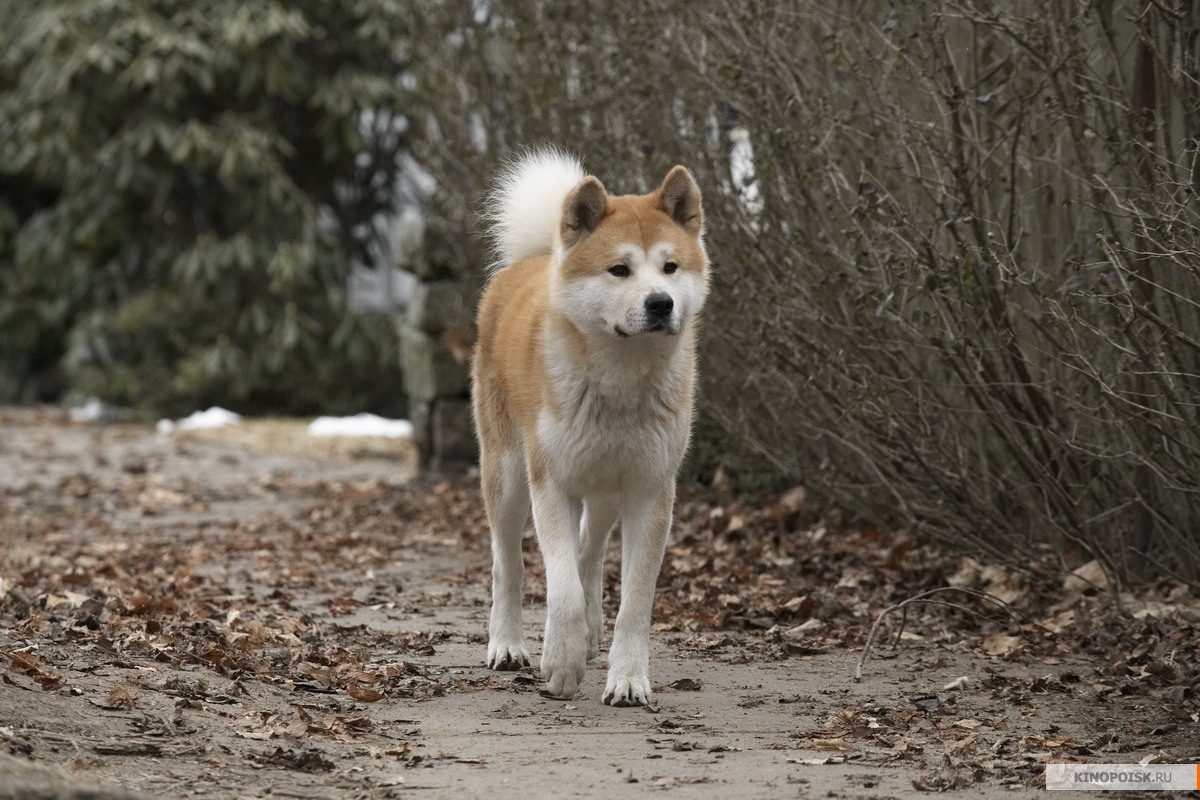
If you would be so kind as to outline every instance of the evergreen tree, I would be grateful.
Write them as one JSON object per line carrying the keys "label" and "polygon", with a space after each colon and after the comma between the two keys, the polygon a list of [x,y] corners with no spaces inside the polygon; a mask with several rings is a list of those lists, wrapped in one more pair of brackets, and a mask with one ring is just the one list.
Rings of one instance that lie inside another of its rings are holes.
{"label": "evergreen tree", "polygon": [[364,258],[372,218],[392,205],[398,154],[403,148],[404,0],[361,1],[163,0],[0,0],[0,214],[0,399],[47,399],[67,387],[159,413],[178,413],[218,401],[249,410],[343,409],[365,405],[380,408],[399,401],[392,332],[386,321],[348,313],[345,290],[351,262]]}

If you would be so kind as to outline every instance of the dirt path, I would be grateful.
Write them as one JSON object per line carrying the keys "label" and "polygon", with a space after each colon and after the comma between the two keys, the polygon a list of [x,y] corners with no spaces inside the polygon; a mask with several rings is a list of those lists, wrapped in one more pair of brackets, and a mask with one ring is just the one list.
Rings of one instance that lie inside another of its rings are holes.
{"label": "dirt path", "polygon": [[[840,532],[793,497],[760,509],[685,501],[661,586],[653,667],[657,704],[653,709],[612,709],[600,703],[603,657],[588,670],[581,696],[568,702],[542,697],[536,673],[492,673],[482,668],[487,606],[487,541],[478,498],[470,484],[406,482],[407,466],[394,460],[311,458],[266,453],[229,443],[159,436],[140,426],[66,426],[53,413],[8,410],[0,419],[0,797],[434,798],[581,797],[902,797],[944,790],[952,794],[1021,797],[1039,794],[1046,761],[1195,761],[1200,732],[1191,672],[1161,654],[1184,652],[1172,637],[1194,635],[1194,603],[1174,588],[1143,604],[1159,638],[1092,636],[1098,647],[1085,652],[1046,625],[1079,627],[1095,600],[1062,597],[1037,628],[935,613],[912,620],[898,650],[881,649],[859,685],[849,679],[866,629],[877,608],[953,574],[996,590],[996,573],[926,551],[906,539]],[[530,542],[527,623],[536,653],[542,613],[540,574]],[[1148,648],[1123,658],[1123,673],[1096,653],[1110,640]],[[1035,586],[1004,573],[1010,587],[1036,605]]]}

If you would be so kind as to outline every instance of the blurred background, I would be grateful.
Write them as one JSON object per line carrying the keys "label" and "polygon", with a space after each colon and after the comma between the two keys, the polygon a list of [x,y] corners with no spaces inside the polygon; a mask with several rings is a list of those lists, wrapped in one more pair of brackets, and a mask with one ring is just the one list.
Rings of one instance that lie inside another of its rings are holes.
{"label": "blurred background", "polygon": [[1195,581],[1200,556],[1200,269],[1197,143],[1200,132],[1199,8],[1188,0],[1015,0],[670,2],[666,0],[361,0],[210,0],[0,0],[0,403],[77,402],[90,396],[148,419],[218,404],[249,414],[379,413],[411,418],[427,466],[455,470],[473,459],[467,380],[473,307],[486,259],[477,215],[491,175],[518,148],[552,142],[575,152],[614,192],[648,192],[676,162],[690,166],[704,189],[715,289],[705,322],[701,416],[686,479],[725,492],[801,484],[856,516],[1008,560],[1052,553],[1069,568],[1095,558],[1122,578],[1161,573]]}

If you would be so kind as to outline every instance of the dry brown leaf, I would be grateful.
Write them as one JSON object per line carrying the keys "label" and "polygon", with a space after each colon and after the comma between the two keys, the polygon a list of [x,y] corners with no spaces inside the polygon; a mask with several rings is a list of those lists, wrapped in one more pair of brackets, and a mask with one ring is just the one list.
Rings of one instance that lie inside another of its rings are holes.
{"label": "dry brown leaf", "polygon": [[1063,583],[1063,589],[1069,593],[1078,594],[1088,594],[1106,590],[1110,585],[1108,575],[1098,560],[1092,560],[1072,571],[1065,579]]}
{"label": "dry brown leaf", "polygon": [[131,614],[139,615],[144,614],[150,609],[152,601],[149,595],[138,588],[124,603],[126,611]]}
{"label": "dry brown leaf", "polygon": [[792,598],[782,605],[781,608],[793,614],[800,616],[810,616],[815,606],[815,602],[809,595],[804,595]]}
{"label": "dry brown leaf", "polygon": [[265,642],[268,638],[268,630],[264,624],[258,620],[250,620],[243,623],[242,628],[247,637],[246,641],[250,644],[255,645],[259,645]]}
{"label": "dry brown leaf", "polygon": [[781,635],[784,639],[794,641],[810,637],[814,633],[824,630],[826,626],[821,620],[815,618],[811,618],[799,625],[782,630]]}
{"label": "dry brown leaf", "polygon": [[255,729],[251,730],[235,729],[234,734],[241,738],[253,740],[259,740],[263,741],[268,740],[275,735],[274,731],[263,729]]}
{"label": "dry brown leaf", "polygon": [[947,751],[951,754],[959,757],[963,757],[973,750],[980,738],[980,734],[972,733],[965,737],[954,742],[947,747]]}
{"label": "dry brown leaf", "polygon": [[769,504],[763,509],[764,515],[768,518],[776,521],[785,519],[800,512],[804,508],[807,498],[807,492],[803,486],[796,486],[782,495],[775,503]]}
{"label": "dry brown leaf", "polygon": [[9,653],[11,668],[14,672],[27,675],[45,691],[53,691],[62,687],[65,683],[62,677],[44,666],[37,658],[26,653]]}
{"label": "dry brown leaf", "polygon": [[347,687],[347,693],[354,699],[364,702],[375,702],[380,700],[384,697],[383,693],[375,689],[367,687],[360,687],[357,682],[351,681]]}
{"label": "dry brown leaf", "polygon": [[108,692],[104,701],[88,700],[94,706],[108,710],[119,710],[132,711],[136,705],[134,699],[124,687],[120,686],[115,686]]}
{"label": "dry brown leaf", "polygon": [[19,673],[23,673],[27,674],[41,672],[43,668],[39,660],[35,657],[26,653],[16,652],[9,654],[11,669]]}
{"label": "dry brown leaf", "polygon": [[1003,634],[993,634],[983,639],[982,648],[987,655],[995,657],[1006,657],[1014,654],[1021,648],[1022,644],[1020,637]]}
{"label": "dry brown leaf", "polygon": [[336,717],[333,724],[352,732],[363,732],[371,730],[374,726],[374,722],[370,717],[361,716],[343,717]]}
{"label": "dry brown leaf", "polygon": [[138,496],[138,504],[143,515],[152,515],[164,510],[181,508],[188,505],[188,498],[182,493],[161,487],[149,487]]}
{"label": "dry brown leaf", "polygon": [[821,738],[809,740],[809,748],[817,750],[839,752],[852,752],[856,749],[840,737],[838,738]]}
{"label": "dry brown leaf", "polygon": [[1026,589],[1020,585],[1019,578],[1011,571],[1002,565],[989,564],[980,571],[979,579],[983,582],[983,590],[1003,602],[1011,604],[1026,594]]}
{"label": "dry brown leaf", "polygon": [[79,593],[68,591],[62,594],[46,594],[44,604],[47,609],[65,605],[69,608],[78,608],[89,599],[87,595]]}
{"label": "dry brown leaf", "polygon": [[980,576],[980,565],[973,559],[967,556],[963,556],[960,560],[960,566],[958,570],[947,578],[947,583],[951,586],[959,588],[972,588],[979,584]]}

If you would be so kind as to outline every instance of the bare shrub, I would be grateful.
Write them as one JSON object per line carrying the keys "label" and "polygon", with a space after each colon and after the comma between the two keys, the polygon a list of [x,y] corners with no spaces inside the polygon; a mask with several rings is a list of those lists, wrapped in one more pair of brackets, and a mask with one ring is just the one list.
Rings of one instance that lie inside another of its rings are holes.
{"label": "bare shrub", "polygon": [[[1167,571],[1195,579],[1200,558],[1200,457],[1200,286],[1195,137],[1200,136],[1196,52],[1199,23],[1190,4],[947,0],[916,4],[769,1],[693,4],[616,0],[593,14],[573,14],[575,4],[517,0],[475,8],[424,4],[426,35],[414,54],[421,94],[432,109],[416,145],[419,160],[438,180],[464,227],[498,157],[546,139],[577,149],[614,190],[644,191],[675,161],[691,165],[705,189],[716,283],[706,340],[704,411],[724,432],[715,449],[754,452],[783,480],[802,480],[854,512],[1008,559],[1051,545],[1069,564],[1096,557],[1117,575]],[[731,171],[731,141],[743,138],[753,149],[753,183]]]}

